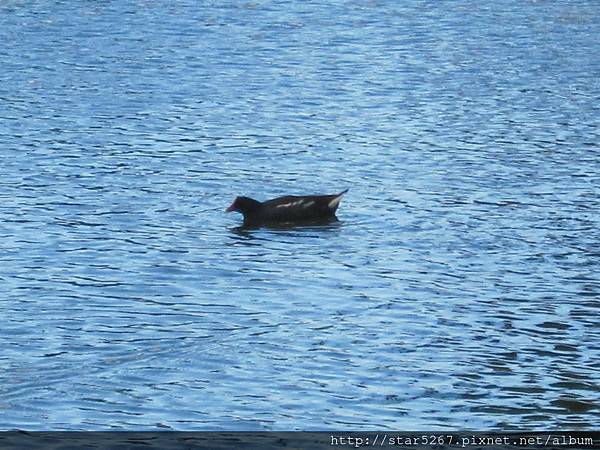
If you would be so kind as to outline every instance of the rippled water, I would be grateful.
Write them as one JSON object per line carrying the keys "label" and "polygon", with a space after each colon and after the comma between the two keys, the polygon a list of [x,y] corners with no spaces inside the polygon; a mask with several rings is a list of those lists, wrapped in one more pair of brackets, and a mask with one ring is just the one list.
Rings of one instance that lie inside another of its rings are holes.
{"label": "rippled water", "polygon": [[[600,364],[600,148],[600,12],[594,2],[501,1],[497,2],[345,1],[168,2],[115,0],[99,2],[5,1],[0,6],[0,62],[3,74],[0,86],[0,234],[2,241],[0,272],[0,428],[64,430],[85,429],[273,430],[314,429],[498,429],[599,428]],[[286,194],[334,193],[349,187],[335,226],[240,231],[240,217],[222,212],[238,193],[264,199]]]}

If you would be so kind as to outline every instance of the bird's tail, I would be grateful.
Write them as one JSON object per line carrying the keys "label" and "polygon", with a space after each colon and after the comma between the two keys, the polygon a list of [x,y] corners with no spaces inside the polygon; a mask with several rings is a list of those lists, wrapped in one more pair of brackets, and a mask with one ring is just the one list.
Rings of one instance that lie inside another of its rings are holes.
{"label": "bird's tail", "polygon": [[333,199],[329,201],[328,206],[331,209],[336,209],[338,206],[343,196],[350,189],[346,189],[333,197]]}

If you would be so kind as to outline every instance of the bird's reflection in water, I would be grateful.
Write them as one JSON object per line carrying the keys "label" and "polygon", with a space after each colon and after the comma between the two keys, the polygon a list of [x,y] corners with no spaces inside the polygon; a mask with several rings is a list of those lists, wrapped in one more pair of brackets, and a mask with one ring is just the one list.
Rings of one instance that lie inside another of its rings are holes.
{"label": "bird's reflection in water", "polygon": [[[309,232],[313,237],[315,232],[319,234],[328,233],[340,230],[343,222],[336,218],[331,218],[327,220],[312,221],[269,224],[263,224],[259,226],[241,226],[233,227],[229,229],[237,244],[252,245],[261,245],[259,241],[269,241],[273,240],[273,236],[279,235],[292,236],[307,236]],[[266,233],[259,233],[259,231],[266,231]]]}

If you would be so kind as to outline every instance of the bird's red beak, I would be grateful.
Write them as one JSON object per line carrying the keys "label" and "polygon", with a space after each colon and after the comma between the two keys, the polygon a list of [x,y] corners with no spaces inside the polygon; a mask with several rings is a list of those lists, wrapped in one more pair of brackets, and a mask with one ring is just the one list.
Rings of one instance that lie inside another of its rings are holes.
{"label": "bird's red beak", "polygon": [[226,212],[230,212],[235,211],[235,202],[231,204],[225,211]]}

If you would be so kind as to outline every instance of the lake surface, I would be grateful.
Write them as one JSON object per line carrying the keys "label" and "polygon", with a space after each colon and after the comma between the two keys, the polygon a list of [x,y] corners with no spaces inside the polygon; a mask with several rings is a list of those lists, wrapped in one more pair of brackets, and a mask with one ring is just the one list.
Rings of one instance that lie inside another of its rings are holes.
{"label": "lake surface", "polygon": [[[160,2],[156,1],[9,1],[0,4],[0,198],[0,428],[38,430],[124,430],[535,429],[598,429],[600,422],[600,13],[596,2],[499,1],[495,2],[347,1]],[[329,194],[350,188],[338,211],[339,224],[323,227],[241,230],[241,216],[223,212],[237,194],[262,200],[286,194]]]}

